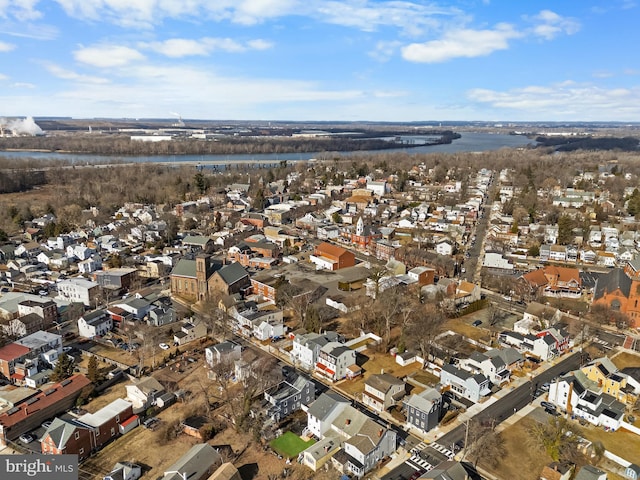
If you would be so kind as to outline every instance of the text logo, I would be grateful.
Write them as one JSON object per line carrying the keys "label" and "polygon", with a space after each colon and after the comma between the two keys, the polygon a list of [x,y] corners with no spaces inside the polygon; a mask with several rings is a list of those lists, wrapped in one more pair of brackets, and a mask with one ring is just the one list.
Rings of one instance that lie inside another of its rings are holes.
{"label": "text logo", "polygon": [[28,480],[32,479],[41,480],[72,480],[78,478],[78,455],[34,455],[0,455],[0,478],[3,480]]}

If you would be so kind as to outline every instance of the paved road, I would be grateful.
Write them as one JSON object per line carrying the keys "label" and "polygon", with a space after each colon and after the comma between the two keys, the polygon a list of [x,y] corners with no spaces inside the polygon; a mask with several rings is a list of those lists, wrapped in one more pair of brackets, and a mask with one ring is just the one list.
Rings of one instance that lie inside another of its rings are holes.
{"label": "paved road", "polygon": [[[477,415],[473,417],[480,421],[488,421],[495,420],[496,424],[500,423],[533,400],[533,395],[538,385],[549,382],[563,373],[579,368],[581,359],[581,352],[576,352],[559,363],[543,372],[531,381],[525,383],[483,410]],[[464,441],[466,426],[460,425],[438,439],[437,443],[446,447]]]}

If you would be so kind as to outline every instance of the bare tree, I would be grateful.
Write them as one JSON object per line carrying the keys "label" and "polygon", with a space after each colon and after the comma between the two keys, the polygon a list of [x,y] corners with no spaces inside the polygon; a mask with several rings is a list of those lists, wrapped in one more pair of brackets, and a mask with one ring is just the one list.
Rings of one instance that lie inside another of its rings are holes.
{"label": "bare tree", "polygon": [[504,439],[499,433],[495,431],[495,420],[481,422],[475,419],[468,421],[467,427],[465,447],[465,457],[471,460],[475,467],[481,459],[486,466],[495,467],[503,457],[506,451]]}
{"label": "bare tree", "polygon": [[419,311],[417,315],[410,317],[409,321],[403,331],[403,335],[407,340],[408,345],[418,349],[425,360],[430,360],[433,358],[436,336],[441,333],[445,318],[442,312],[434,304],[425,304]]}
{"label": "bare tree", "polygon": [[544,451],[555,461],[575,461],[580,455],[578,449],[580,437],[575,429],[575,426],[562,416],[550,418],[547,424],[535,423],[529,430],[530,435],[531,447]]}

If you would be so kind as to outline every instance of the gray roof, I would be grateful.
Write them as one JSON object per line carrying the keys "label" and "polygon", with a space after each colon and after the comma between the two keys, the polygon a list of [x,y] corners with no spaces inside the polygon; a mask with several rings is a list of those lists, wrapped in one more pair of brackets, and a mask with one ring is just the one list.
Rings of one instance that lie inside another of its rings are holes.
{"label": "gray roof", "polygon": [[132,408],[132,402],[119,398],[94,413],[88,413],[81,416],[76,420],[80,423],[94,427],[99,427],[111,419],[122,413],[129,408]]}
{"label": "gray roof", "polygon": [[308,414],[313,417],[317,418],[321,421],[327,417],[334,409],[340,405],[350,405],[350,401],[347,399],[336,393],[331,392],[327,392],[319,396],[310,406],[308,410]]}
{"label": "gray roof", "polygon": [[63,450],[66,446],[67,442],[71,437],[77,428],[82,428],[71,422],[66,421],[57,417],[54,418],[49,427],[43,435],[43,440],[46,435],[49,435],[58,449]]}
{"label": "gray roof", "polygon": [[469,478],[467,473],[461,463],[451,460],[442,463],[436,468],[419,477],[422,479],[439,480],[465,480]]}
{"label": "gray roof", "polygon": [[602,475],[606,475],[605,472],[593,466],[589,465],[584,465],[578,472],[574,479],[575,480],[596,480],[600,479]]}
{"label": "gray roof", "polygon": [[500,357],[507,366],[519,361],[523,361],[523,356],[515,348],[509,347],[510,348],[494,349],[489,350],[484,354],[489,357]]}
{"label": "gray roof", "polygon": [[196,261],[187,259],[180,259],[176,265],[170,275],[182,276],[187,277],[191,277],[196,278]]}
{"label": "gray roof", "polygon": [[[180,472],[178,473],[168,473],[163,476],[161,480],[182,480],[182,478],[191,478],[195,479],[206,478],[213,472],[213,466],[221,462],[221,456],[211,445],[204,443],[195,445],[175,463],[169,467],[165,469],[165,472]],[[186,477],[181,476],[186,473]]]}
{"label": "gray roof", "polygon": [[632,281],[625,273],[623,269],[619,268],[615,268],[608,273],[608,274],[600,276],[596,281],[594,295],[594,300],[601,298],[607,293],[610,293],[619,288],[625,297],[629,297]]}
{"label": "gray roof", "polygon": [[213,241],[210,237],[204,236],[194,235],[190,235],[192,236],[187,236],[182,240],[182,244],[185,245],[194,245],[205,246],[207,242],[211,242]]}
{"label": "gray roof", "polygon": [[442,397],[440,393],[434,388],[430,388],[425,390],[418,394],[413,394],[406,402],[406,406],[411,406],[423,412],[429,412],[433,406],[434,402],[439,401]]}
{"label": "gray roof", "polygon": [[218,273],[223,280],[227,285],[231,285],[239,281],[245,277],[249,277],[247,271],[243,268],[241,264],[237,262],[231,263],[233,264],[226,265],[218,270]]}
{"label": "gray roof", "polygon": [[386,393],[390,390],[392,386],[404,386],[405,382],[394,376],[389,374],[384,373],[382,374],[374,374],[368,377],[364,383],[374,388],[378,391]]}

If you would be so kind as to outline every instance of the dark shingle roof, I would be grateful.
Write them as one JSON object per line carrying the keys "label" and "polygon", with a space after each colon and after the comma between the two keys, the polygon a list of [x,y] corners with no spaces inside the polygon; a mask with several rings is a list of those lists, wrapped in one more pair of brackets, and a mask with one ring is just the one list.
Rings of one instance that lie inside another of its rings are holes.
{"label": "dark shingle roof", "polygon": [[629,297],[632,282],[630,278],[625,274],[623,269],[616,268],[607,274],[599,277],[596,283],[595,287],[594,300],[601,298],[607,293],[610,293],[618,289],[622,292],[625,297]]}
{"label": "dark shingle roof", "polygon": [[243,278],[249,275],[239,262],[235,262],[221,268],[218,272],[220,276],[227,285],[231,285],[237,282]]}

